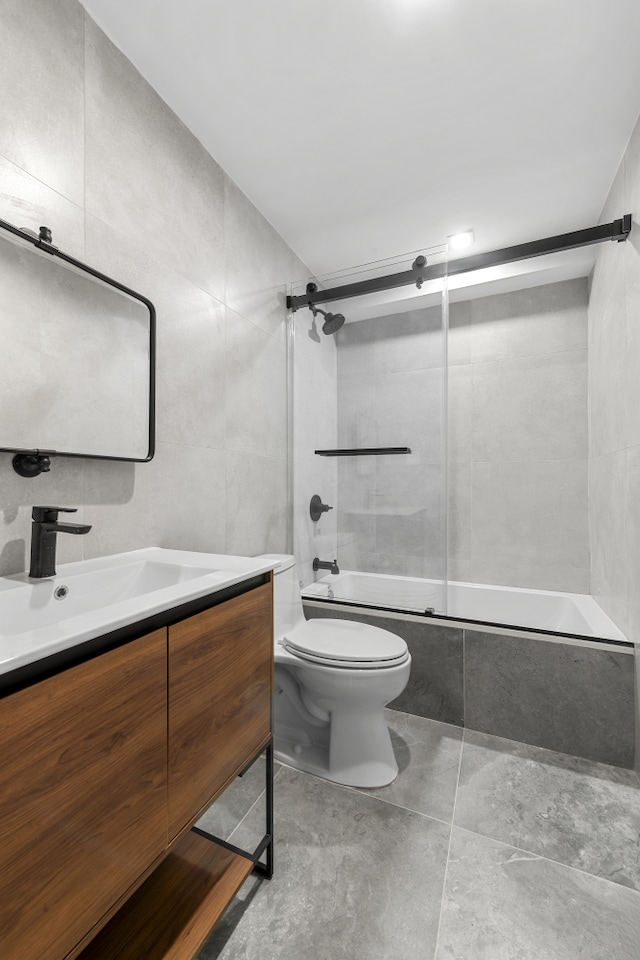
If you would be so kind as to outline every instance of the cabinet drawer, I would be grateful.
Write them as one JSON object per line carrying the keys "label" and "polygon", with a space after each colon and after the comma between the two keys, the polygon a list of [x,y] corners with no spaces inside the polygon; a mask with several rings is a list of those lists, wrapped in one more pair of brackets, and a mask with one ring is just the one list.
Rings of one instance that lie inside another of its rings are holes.
{"label": "cabinet drawer", "polygon": [[272,586],[268,583],[169,628],[169,833],[171,838],[192,821],[257,749],[270,733],[273,647],[272,632]]}
{"label": "cabinet drawer", "polygon": [[0,850],[0,950],[3,960],[55,960],[65,957],[157,856],[163,852],[167,843],[166,773],[166,629],[159,630],[0,700]]}

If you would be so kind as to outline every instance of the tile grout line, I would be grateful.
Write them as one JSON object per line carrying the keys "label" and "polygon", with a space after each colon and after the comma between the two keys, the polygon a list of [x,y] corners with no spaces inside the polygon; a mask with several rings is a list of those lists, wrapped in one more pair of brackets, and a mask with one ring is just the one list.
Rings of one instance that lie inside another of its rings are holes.
{"label": "tile grout line", "polygon": [[445,897],[451,848],[455,818],[455,814],[461,771],[465,738],[465,729],[463,726],[460,747],[460,753],[453,808],[451,818],[451,822],[449,840],[443,880],[439,917],[433,959],[437,960],[445,901]]}
{"label": "tile grout line", "polygon": [[[267,789],[263,789],[242,818],[236,825],[227,838],[226,837],[228,843],[256,806],[264,797]],[[274,783],[277,778],[283,766],[280,766],[275,772],[273,777]]]}
{"label": "tile grout line", "polygon": [[[274,340],[280,345],[286,343],[286,337],[277,332],[270,332],[254,320],[235,309],[226,302],[226,292],[224,300],[212,293],[200,283],[175,266],[168,267],[173,274],[198,290],[219,306],[227,309],[265,335]],[[124,240],[130,239],[129,235],[94,213],[89,213],[86,208],[81,206],[63,195],[59,194],[66,200],[83,211],[84,215],[84,245],[86,258],[86,243],[87,223],[88,219],[94,220],[102,226]],[[146,247],[138,247],[134,245],[136,251],[144,253],[153,264],[165,272],[168,266]],[[285,284],[278,284],[269,289],[279,289]],[[9,161],[13,166],[17,166],[13,161]],[[23,171],[29,176],[33,177],[27,171]],[[48,186],[44,181],[39,181]]]}
{"label": "tile grout line", "polygon": [[[470,631],[464,625],[461,629],[462,637],[461,636],[462,657],[462,725],[461,754],[464,743],[464,734],[467,723],[467,666],[466,668],[467,653],[466,649],[467,643],[466,633]],[[472,502],[470,502],[470,525],[472,528]],[[469,484],[472,486],[472,477]]]}
{"label": "tile grout line", "polygon": [[424,813],[383,798],[371,793],[367,792],[366,788],[359,788],[339,783],[335,781],[330,781],[315,774],[293,767],[282,761],[280,761],[283,767],[321,782],[338,790],[343,791],[372,800],[381,802],[388,806],[395,808],[427,820],[439,823],[447,827],[451,827],[451,822],[432,815]]}
{"label": "tile grout line", "polygon": [[535,852],[519,846],[513,843],[506,842],[486,834],[479,833],[459,824],[455,824],[456,828],[481,839],[490,841],[524,854],[537,860],[544,861],[556,865],[560,867],[614,886],[615,888],[625,890],[640,897],[640,890],[599,875]]}
{"label": "tile grout line", "polygon": [[[437,822],[448,827],[452,826],[452,821],[443,820],[442,818],[421,812],[392,801],[385,799],[374,794],[368,794],[363,789],[352,787],[343,787],[346,789],[361,796],[369,797],[371,799],[377,800],[387,805],[422,818],[426,820]],[[335,786],[345,786],[337,784]]]}
{"label": "tile grout line", "polygon": [[[640,773],[629,767],[623,767],[601,761],[579,756],[558,750],[531,744],[470,727],[462,727],[461,729],[471,734],[500,741],[505,744],[512,744],[516,749],[523,748],[527,751],[534,751],[540,755],[545,755],[542,759],[535,761],[546,766],[554,765],[553,758],[558,757],[569,760],[577,765],[587,765],[591,767],[602,768],[603,773],[614,771],[618,771],[624,774],[637,774],[638,788],[640,788]],[[602,776],[596,779],[612,782],[609,777]],[[584,775],[589,776],[597,776],[587,771]],[[550,754],[550,760],[545,758]],[[515,755],[511,750],[511,755]]]}

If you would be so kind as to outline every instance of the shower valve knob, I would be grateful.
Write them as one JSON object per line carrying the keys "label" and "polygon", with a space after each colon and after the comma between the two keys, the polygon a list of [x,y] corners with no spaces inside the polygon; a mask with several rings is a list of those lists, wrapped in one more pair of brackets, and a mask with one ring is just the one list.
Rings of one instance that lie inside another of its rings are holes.
{"label": "shower valve knob", "polygon": [[313,521],[318,521],[323,513],[333,509],[333,507],[322,503],[321,497],[319,495],[315,495],[311,498],[310,505],[310,516]]}

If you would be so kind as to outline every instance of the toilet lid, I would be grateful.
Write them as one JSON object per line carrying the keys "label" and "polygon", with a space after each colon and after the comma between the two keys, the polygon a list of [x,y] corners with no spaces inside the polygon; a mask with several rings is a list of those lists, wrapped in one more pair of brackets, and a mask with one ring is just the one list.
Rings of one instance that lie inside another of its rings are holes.
{"label": "toilet lid", "polygon": [[316,662],[357,667],[381,667],[394,665],[405,660],[408,655],[408,649],[404,640],[389,631],[355,621],[336,619],[316,618],[305,622],[284,636],[284,644],[292,653]]}

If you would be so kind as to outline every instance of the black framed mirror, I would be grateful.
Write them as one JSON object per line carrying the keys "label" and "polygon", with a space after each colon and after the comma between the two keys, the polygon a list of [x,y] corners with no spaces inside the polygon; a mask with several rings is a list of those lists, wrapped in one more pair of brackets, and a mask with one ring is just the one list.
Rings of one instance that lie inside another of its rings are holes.
{"label": "black framed mirror", "polygon": [[60,456],[141,462],[152,460],[155,446],[155,384],[156,316],[151,300],[59,250],[53,243],[50,230],[41,226],[39,235],[0,220],[0,440],[0,450],[15,453],[14,466],[25,477],[48,469],[48,458]]}

